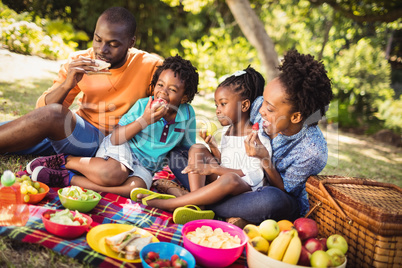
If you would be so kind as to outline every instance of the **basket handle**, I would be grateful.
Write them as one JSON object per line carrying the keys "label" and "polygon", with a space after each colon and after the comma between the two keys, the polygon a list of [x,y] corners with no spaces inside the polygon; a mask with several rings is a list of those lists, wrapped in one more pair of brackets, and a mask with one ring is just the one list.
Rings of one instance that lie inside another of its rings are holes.
{"label": "basket handle", "polygon": [[353,223],[352,222],[352,219],[347,215],[346,214],[343,210],[327,191],[324,185],[325,183],[329,183],[325,180],[319,182],[319,187],[320,189],[324,194],[327,199],[335,208],[341,215],[343,218],[347,219],[349,224]]}

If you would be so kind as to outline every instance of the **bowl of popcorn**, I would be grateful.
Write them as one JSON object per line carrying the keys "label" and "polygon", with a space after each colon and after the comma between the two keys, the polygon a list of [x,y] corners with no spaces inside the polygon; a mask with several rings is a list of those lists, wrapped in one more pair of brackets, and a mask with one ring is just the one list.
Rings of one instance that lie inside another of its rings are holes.
{"label": "bowl of popcorn", "polygon": [[206,267],[224,267],[228,266],[236,261],[242,253],[248,239],[244,232],[239,227],[223,221],[213,220],[196,220],[187,223],[182,227],[182,232],[184,248],[191,252],[196,260],[197,264]]}

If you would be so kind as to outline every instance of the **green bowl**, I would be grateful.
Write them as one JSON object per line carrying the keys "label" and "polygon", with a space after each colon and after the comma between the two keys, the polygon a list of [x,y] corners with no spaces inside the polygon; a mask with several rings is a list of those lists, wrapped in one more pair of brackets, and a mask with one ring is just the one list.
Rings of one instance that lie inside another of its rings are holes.
{"label": "green bowl", "polygon": [[95,194],[98,198],[91,200],[85,200],[87,201],[79,200],[75,200],[62,195],[61,194],[61,193],[63,189],[62,188],[58,190],[58,195],[62,205],[70,210],[77,210],[77,211],[85,213],[91,211],[93,207],[94,209],[101,199],[102,198],[100,194],[96,193]]}

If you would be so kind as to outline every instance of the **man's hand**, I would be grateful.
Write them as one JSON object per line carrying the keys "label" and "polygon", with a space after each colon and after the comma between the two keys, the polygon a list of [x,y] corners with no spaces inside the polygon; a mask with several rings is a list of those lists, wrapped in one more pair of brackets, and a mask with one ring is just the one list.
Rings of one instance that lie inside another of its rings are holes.
{"label": "man's hand", "polygon": [[79,82],[82,80],[84,74],[88,71],[97,71],[96,66],[98,66],[94,59],[80,56],[79,58],[74,60],[68,65],[67,74],[66,81],[65,79],[64,85],[65,87],[70,89],[74,88],[77,84]]}

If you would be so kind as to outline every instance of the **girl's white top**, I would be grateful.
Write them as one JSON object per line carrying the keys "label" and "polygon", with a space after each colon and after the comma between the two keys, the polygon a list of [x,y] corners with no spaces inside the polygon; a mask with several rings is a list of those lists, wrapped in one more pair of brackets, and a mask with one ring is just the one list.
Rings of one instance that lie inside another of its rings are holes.
{"label": "girl's white top", "polygon": [[[235,169],[241,169],[245,175],[241,178],[249,184],[253,191],[257,190],[259,187],[263,186],[264,178],[264,174],[263,169],[261,165],[261,160],[255,157],[249,157],[246,153],[244,142],[246,136],[232,136],[222,135],[221,144],[221,166],[228,168]],[[269,138],[262,135],[260,129],[258,136],[264,147],[265,146],[271,156],[272,151]]]}

